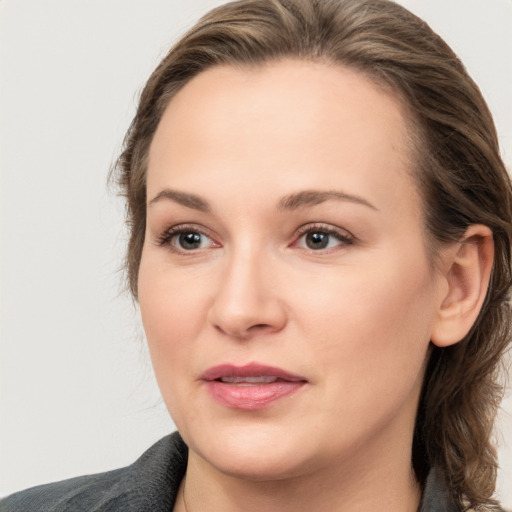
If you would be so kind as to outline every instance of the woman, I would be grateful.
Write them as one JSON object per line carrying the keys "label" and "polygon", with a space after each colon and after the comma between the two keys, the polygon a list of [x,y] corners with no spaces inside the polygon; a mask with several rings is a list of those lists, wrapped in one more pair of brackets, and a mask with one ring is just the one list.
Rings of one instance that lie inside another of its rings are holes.
{"label": "woman", "polygon": [[127,199],[130,238],[127,263],[131,289],[140,306],[155,373],[166,405],[180,432],[159,442],[129,468],[40,487],[14,495],[1,504],[8,510],[364,510],[462,510],[467,507],[498,508],[493,498],[497,460],[490,436],[499,395],[498,366],[510,339],[510,294],[511,184],[500,157],[492,119],[478,90],[450,49],[423,23],[402,8],[383,0],[306,1],[246,0],[213,10],[176,44],[148,81],[118,163],[118,180]]}

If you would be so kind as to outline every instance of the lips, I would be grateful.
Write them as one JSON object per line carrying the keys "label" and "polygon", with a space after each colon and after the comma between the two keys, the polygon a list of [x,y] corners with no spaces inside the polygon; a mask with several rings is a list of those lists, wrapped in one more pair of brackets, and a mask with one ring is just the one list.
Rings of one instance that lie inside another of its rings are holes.
{"label": "lips", "polygon": [[280,368],[263,365],[256,363],[252,363],[244,366],[238,366],[226,364],[213,367],[205,371],[201,377],[204,382],[211,397],[218,403],[228,408],[248,410],[258,410],[268,407],[278,400],[299,391],[307,382],[304,377],[290,373]]}

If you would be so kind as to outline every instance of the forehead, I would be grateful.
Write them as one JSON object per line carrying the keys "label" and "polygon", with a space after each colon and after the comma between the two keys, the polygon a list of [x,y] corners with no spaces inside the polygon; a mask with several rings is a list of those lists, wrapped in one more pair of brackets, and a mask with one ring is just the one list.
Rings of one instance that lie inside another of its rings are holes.
{"label": "forehead", "polygon": [[290,188],[343,188],[354,194],[369,194],[379,201],[379,196],[402,193],[404,187],[414,188],[409,171],[411,167],[407,133],[407,121],[400,101],[379,87],[362,74],[342,66],[308,61],[285,60],[249,68],[215,67],[197,75],[169,103],[155,134],[150,150],[148,172],[148,196],[158,192],[158,188],[171,185],[175,188],[201,187],[204,191],[213,190],[219,181],[232,186],[252,184],[254,195],[261,187],[278,192],[288,193]]}

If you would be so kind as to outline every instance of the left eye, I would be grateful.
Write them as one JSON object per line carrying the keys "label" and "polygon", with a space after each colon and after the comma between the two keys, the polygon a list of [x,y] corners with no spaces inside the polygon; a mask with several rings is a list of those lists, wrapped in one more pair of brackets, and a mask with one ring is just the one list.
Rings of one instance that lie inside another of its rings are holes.
{"label": "left eye", "polygon": [[324,230],[309,230],[301,235],[297,242],[297,246],[303,248],[315,251],[330,249],[344,244],[347,245],[351,243],[351,239],[347,236]]}

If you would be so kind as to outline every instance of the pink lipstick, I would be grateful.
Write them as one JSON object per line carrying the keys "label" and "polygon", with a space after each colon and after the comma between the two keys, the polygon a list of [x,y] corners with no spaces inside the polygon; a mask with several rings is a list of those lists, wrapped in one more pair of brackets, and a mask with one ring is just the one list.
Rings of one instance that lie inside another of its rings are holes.
{"label": "pink lipstick", "polygon": [[218,365],[207,370],[202,374],[201,378],[205,383],[212,398],[222,405],[231,408],[249,410],[258,410],[267,407],[277,400],[296,392],[308,382],[305,378],[290,373],[282,369],[254,363],[243,366],[237,366],[229,364]]}

